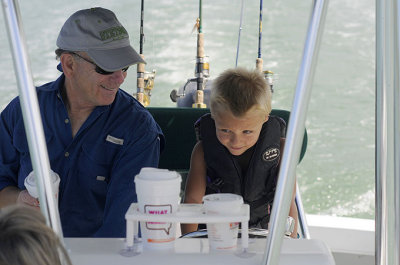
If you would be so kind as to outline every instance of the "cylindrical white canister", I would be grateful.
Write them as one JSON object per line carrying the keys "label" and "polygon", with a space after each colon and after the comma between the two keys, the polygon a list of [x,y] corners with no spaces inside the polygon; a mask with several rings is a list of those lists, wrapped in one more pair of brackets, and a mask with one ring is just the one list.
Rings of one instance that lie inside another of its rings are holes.
{"label": "cylindrical white canister", "polygon": [[[209,242],[210,246],[210,250],[231,250],[236,248],[237,244],[238,229],[239,223],[232,222],[230,223],[207,223],[207,229]],[[203,197],[204,207],[207,214],[220,214],[218,215],[237,213],[239,212],[243,204],[243,200],[242,196],[234,194],[228,193],[218,193],[207,195]]]}
{"label": "cylindrical white canister", "polygon": [[[39,198],[38,189],[36,185],[36,183],[34,171],[33,171],[24,179],[24,184],[30,195],[35,198]],[[55,197],[57,202],[58,202],[58,198],[59,188],[60,179],[59,175],[55,172],[51,170],[50,174],[51,180],[54,196]]]}
{"label": "cylindrical white canister", "polygon": [[[165,169],[149,168],[142,168],[140,172],[135,178],[135,183],[138,202],[140,212],[144,213],[161,215],[176,212],[180,201],[180,188],[181,178],[180,174],[174,171],[170,171]],[[165,249],[163,250],[173,249],[176,236],[176,223],[154,222],[140,222],[141,231],[143,242],[143,246],[148,249]]]}

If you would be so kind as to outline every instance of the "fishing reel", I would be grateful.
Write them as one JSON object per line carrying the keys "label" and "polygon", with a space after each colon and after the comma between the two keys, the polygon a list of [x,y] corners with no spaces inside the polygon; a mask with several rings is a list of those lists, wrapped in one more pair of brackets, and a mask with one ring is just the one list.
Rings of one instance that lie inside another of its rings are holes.
{"label": "fishing reel", "polygon": [[273,87],[274,78],[274,74],[273,72],[269,70],[265,70],[264,72],[263,70],[264,77],[267,82],[267,83],[270,87],[271,91],[272,94],[274,92]]}
{"label": "fishing reel", "polygon": [[[143,89],[143,106],[146,107],[150,105],[150,99],[152,94],[152,90],[154,87],[154,83],[156,72],[157,71],[153,69],[152,72],[147,72],[145,71],[142,76],[143,76],[143,80],[144,84]],[[137,97],[138,93],[135,93],[134,96]]]}
{"label": "fishing reel", "polygon": [[184,98],[188,94],[186,92],[188,89],[190,94],[193,90],[192,85],[197,83],[198,79],[198,77],[201,77],[203,82],[202,83],[202,90],[204,90],[208,89],[207,82],[209,79],[210,73],[209,56],[205,56],[201,58],[197,58],[197,60],[195,68],[195,78],[188,79],[184,86],[179,89],[179,92],[175,89],[172,90],[170,94],[170,98],[172,102],[177,103],[180,98]]}
{"label": "fishing reel", "polygon": [[183,87],[182,92],[180,93],[175,89],[172,90],[170,94],[170,98],[172,102],[176,103],[177,102],[179,98],[181,98],[185,97],[185,91],[188,84],[192,82],[196,82],[197,80],[197,78],[191,78],[193,79],[188,79],[184,86]]}
{"label": "fishing reel", "polygon": [[156,72],[156,71],[154,68],[152,72],[145,72],[144,75],[144,106],[147,107],[150,103],[150,99],[152,90],[154,87],[154,83]]}
{"label": "fishing reel", "polygon": [[[189,78],[182,88],[179,89],[179,92],[175,89],[172,90],[170,94],[171,101],[176,103],[179,100],[177,99],[184,98],[186,95],[187,87],[190,86],[190,90],[192,90],[191,85],[192,84],[196,84],[197,82],[197,78],[191,78],[190,80]],[[204,78],[203,86],[203,90],[206,89],[207,80],[209,79]]]}

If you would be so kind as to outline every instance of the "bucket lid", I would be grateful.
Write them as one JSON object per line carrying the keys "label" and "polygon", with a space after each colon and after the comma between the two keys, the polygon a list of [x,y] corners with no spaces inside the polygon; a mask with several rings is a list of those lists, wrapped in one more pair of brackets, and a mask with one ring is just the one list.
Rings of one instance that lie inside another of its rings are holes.
{"label": "bucket lid", "polygon": [[[24,183],[25,186],[32,197],[36,197],[37,199],[38,195],[36,185],[36,183],[34,171],[31,171],[27,177],[25,178]],[[53,183],[53,187],[56,187],[58,190],[58,185],[60,181],[59,175],[53,171],[51,170],[50,174],[52,185]]]}
{"label": "bucket lid", "polygon": [[212,208],[216,207],[222,209],[228,209],[233,207],[234,208],[239,206],[243,204],[243,200],[242,196],[236,194],[228,193],[216,193],[214,194],[210,194],[203,197],[203,201],[206,208]]}
{"label": "bucket lid", "polygon": [[166,169],[153,168],[149,167],[144,167],[144,169],[143,167],[137,176],[136,174],[135,180],[145,180],[154,181],[171,180],[175,179],[181,182],[181,178],[180,174],[175,171],[171,171]]}

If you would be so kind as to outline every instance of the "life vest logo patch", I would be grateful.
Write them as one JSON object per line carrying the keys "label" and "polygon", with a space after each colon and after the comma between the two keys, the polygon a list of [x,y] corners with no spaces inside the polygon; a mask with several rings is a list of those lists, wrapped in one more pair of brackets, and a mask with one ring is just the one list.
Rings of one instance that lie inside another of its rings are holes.
{"label": "life vest logo patch", "polygon": [[262,156],[263,160],[267,162],[272,161],[279,157],[280,153],[280,150],[278,148],[274,147],[267,149],[263,154]]}

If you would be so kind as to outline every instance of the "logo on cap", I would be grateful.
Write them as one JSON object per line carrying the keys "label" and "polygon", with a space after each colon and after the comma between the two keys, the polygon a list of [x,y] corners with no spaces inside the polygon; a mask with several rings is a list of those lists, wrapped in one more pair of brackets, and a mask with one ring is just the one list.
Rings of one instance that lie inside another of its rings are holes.
{"label": "logo on cap", "polygon": [[121,26],[117,27],[113,27],[99,32],[101,40],[109,42],[126,38],[128,38],[128,34],[125,28]]}
{"label": "logo on cap", "polygon": [[275,147],[271,147],[264,152],[262,156],[263,160],[267,162],[272,161],[279,157],[280,153],[280,151],[279,149]]}

